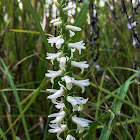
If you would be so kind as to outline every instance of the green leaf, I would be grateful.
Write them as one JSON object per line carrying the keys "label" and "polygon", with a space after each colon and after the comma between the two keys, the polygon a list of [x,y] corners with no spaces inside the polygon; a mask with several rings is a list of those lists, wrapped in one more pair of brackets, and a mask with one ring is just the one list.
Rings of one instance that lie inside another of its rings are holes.
{"label": "green leaf", "polygon": [[[85,21],[85,17],[87,16],[87,12],[89,4],[89,2],[90,1],[86,0],[85,1],[81,9],[81,10],[78,15],[74,23],[74,27],[75,26],[81,27],[84,21]],[[81,32],[77,32],[75,36],[73,37],[74,43],[76,41],[79,36],[80,33],[81,35]]]}
{"label": "green leaf", "polygon": [[78,15],[74,23],[75,26],[81,26],[84,20],[85,20],[86,12],[88,10],[89,2],[90,1],[86,0],[83,5],[81,10]]}
{"label": "green leaf", "polygon": [[21,140],[21,138],[17,136],[16,135],[16,140]]}
{"label": "green leaf", "polygon": [[[0,135],[2,136],[4,134],[1,128],[0,129]],[[2,140],[7,140],[6,136],[1,137],[4,139]]]}
{"label": "green leaf", "polygon": [[139,126],[137,134],[135,140],[140,140],[140,126]]}
{"label": "green leaf", "polygon": [[[44,31],[43,31],[41,26],[40,23],[39,19],[32,6],[30,0],[25,0],[28,8],[32,15],[35,22],[37,28],[41,35],[44,42],[45,46],[48,50],[46,51],[51,52],[51,49],[49,44],[48,46],[48,42],[45,35]],[[23,0],[23,2],[24,2],[24,1]]]}
{"label": "green leaf", "polygon": [[[100,124],[96,121],[94,121],[90,126],[90,130],[89,128],[88,133],[85,139],[88,140],[96,139],[96,129]],[[99,122],[104,123],[106,119],[111,115],[109,114],[111,113],[107,112],[106,113],[101,115],[98,120]]]}
{"label": "green leaf", "polygon": [[[121,87],[117,94],[117,96],[122,97],[120,98],[124,99],[130,84],[131,80],[136,77],[139,73],[138,71],[137,73],[136,73],[129,78]],[[114,100],[112,104],[111,108],[115,114],[119,112],[123,103],[121,100],[115,99]],[[102,140],[108,140],[111,132],[107,129],[104,127],[102,131],[99,139]],[[105,125],[111,129],[112,131],[113,125],[113,120],[115,119],[111,119],[107,121],[106,121]]]}

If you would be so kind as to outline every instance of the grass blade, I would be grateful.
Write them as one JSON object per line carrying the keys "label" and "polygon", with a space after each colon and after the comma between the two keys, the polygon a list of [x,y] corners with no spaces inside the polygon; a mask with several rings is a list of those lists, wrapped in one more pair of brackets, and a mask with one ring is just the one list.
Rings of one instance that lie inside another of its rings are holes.
{"label": "grass blade", "polygon": [[[123,84],[118,92],[117,96],[122,97],[120,98],[124,99],[130,84],[131,80],[137,76],[139,74],[137,73],[136,73],[133,75]],[[123,103],[123,102],[117,99],[114,99],[113,103],[111,107],[113,111],[115,114],[119,112]],[[109,131],[105,128],[104,127],[102,131],[99,139],[102,140],[106,140],[104,139],[108,140],[111,132]],[[106,126],[108,126],[112,131],[113,125],[113,119],[111,120],[106,121],[106,124],[105,122]]]}
{"label": "grass blade", "polygon": [[139,126],[137,134],[135,140],[140,140],[140,126]]}
{"label": "grass blade", "polygon": [[3,140],[7,140],[6,136],[3,136],[4,133],[3,132],[1,128],[0,129],[0,135],[2,136]]}
{"label": "grass blade", "polygon": [[[44,42],[45,46],[46,47],[48,52],[52,52],[51,51],[50,44],[49,46],[44,32],[45,31],[43,31],[41,26],[40,23],[39,19],[32,6],[30,0],[25,0],[28,8],[33,17],[34,20],[37,28],[41,35]],[[23,0],[23,2],[24,2],[24,1]]]}
{"label": "grass blade", "polygon": [[[89,2],[90,1],[86,0],[83,5],[80,12],[77,17],[74,23],[75,26],[81,27],[84,21],[85,21],[85,17],[86,17],[89,4]],[[80,33],[81,35],[81,32],[77,32],[75,36],[73,37],[74,43],[76,41],[79,36]]]}
{"label": "grass blade", "polygon": [[[17,92],[16,87],[12,78],[6,66],[1,58],[0,59],[2,64],[5,69],[6,74],[7,72],[8,77],[7,77],[9,81],[12,88],[13,88],[13,92],[16,99],[16,100],[19,110],[20,114],[22,111],[22,107],[20,103],[20,99]],[[30,140],[30,136],[29,135],[27,126],[26,121],[24,115],[22,117],[22,121],[24,128],[26,134],[27,140]]]}

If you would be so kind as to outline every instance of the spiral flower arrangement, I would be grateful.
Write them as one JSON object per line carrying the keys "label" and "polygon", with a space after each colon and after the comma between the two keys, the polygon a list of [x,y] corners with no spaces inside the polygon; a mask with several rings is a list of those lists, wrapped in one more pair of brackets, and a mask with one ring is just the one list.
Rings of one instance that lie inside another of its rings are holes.
{"label": "spiral flower arrangement", "polygon": [[[73,67],[77,67],[77,68],[81,69],[81,73],[83,73],[85,68],[88,68],[89,66],[86,61],[79,62],[75,61],[74,56],[74,52],[77,50],[80,56],[82,49],[86,49],[85,44],[83,41],[72,43],[70,43],[71,39],[75,34],[76,31],[81,31],[81,28],[75,26],[69,25],[67,25],[67,21],[68,17],[67,11],[72,9],[74,7],[68,7],[66,3],[66,0],[59,1],[55,0],[54,3],[58,10],[59,14],[60,17],[49,22],[52,24],[57,27],[57,32],[58,30],[59,35],[55,37],[51,37],[48,39],[48,43],[50,43],[51,47],[55,47],[57,52],[55,53],[47,53],[47,55],[46,59],[50,60],[52,64],[56,67],[56,71],[52,70],[48,70],[48,72],[44,75],[49,78],[50,78],[51,82],[52,83],[54,88],[58,84],[60,88],[58,89],[48,89],[46,90],[52,94],[46,98],[50,99],[57,109],[59,109],[58,113],[55,113],[48,116],[50,118],[55,118],[54,120],[50,121],[50,125],[48,125],[52,128],[48,130],[51,133],[56,133],[57,135],[57,139],[59,140],[63,140],[60,136],[62,132],[66,132],[64,137],[68,140],[75,140],[76,134],[76,132],[81,133],[84,131],[84,128],[89,126],[89,125],[92,121],[83,118],[77,117],[76,112],[78,111],[82,111],[83,109],[83,105],[87,103],[88,99],[89,98],[85,99],[82,97],[77,97],[75,91],[73,87],[77,87],[81,88],[81,93],[85,93],[85,87],[89,86],[89,79],[83,80],[76,80],[76,79],[72,77],[73,73]],[[77,131],[75,128],[77,125]]]}

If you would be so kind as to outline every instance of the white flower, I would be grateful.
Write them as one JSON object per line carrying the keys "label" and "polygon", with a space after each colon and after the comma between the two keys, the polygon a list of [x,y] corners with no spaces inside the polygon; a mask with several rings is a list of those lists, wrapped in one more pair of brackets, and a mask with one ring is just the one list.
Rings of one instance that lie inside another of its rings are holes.
{"label": "white flower", "polygon": [[56,22],[60,21],[60,18],[56,18],[58,19],[54,19],[49,22],[52,24]]}
{"label": "white flower", "polygon": [[130,30],[136,27],[138,24],[135,20],[133,23],[129,23],[128,21],[127,26],[129,30]]}
{"label": "white flower", "polygon": [[62,44],[64,43],[64,39],[59,39],[56,43],[56,48],[59,49],[60,49]]}
{"label": "white flower", "polygon": [[68,30],[77,31],[81,31],[81,28],[79,27],[74,26],[70,25],[66,25],[66,29]]}
{"label": "white flower", "polygon": [[58,91],[57,89],[45,89],[49,92],[54,93]]}
{"label": "white flower", "polygon": [[55,117],[57,118],[49,122],[52,123],[56,123],[59,127],[61,123],[61,122],[65,116],[66,115],[65,111],[60,111],[62,112],[52,114],[48,116],[49,118],[54,117]]}
{"label": "white flower", "polygon": [[53,47],[54,43],[56,43],[56,48],[58,48],[59,49],[64,42],[64,39],[60,38],[63,36],[61,34],[60,36],[54,37],[49,37],[49,39],[47,39],[49,44],[50,43],[51,43],[51,47]]}
{"label": "white flower", "polygon": [[60,26],[62,24],[62,20],[61,22],[60,18],[56,18],[58,19],[54,19],[49,22],[55,26]]}
{"label": "white flower", "polygon": [[49,39],[47,39],[49,44],[50,43],[51,43],[51,47],[53,47],[54,43],[55,43],[63,36],[59,35],[61,36],[53,37],[49,37]]}
{"label": "white flower", "polygon": [[46,98],[51,99],[52,103],[57,104],[56,101],[57,98],[63,96],[65,92],[64,88],[62,87],[60,87],[60,90],[56,90],[56,92],[52,90],[52,91],[49,89],[46,90],[49,91],[53,93],[55,94],[53,94],[48,96],[48,97]]}
{"label": "white flower", "polygon": [[71,90],[72,86],[72,81],[71,77],[67,76],[65,76],[61,78],[62,80],[66,82],[66,88],[69,90]]}
{"label": "white flower", "polygon": [[73,138],[73,136],[69,134],[68,136],[67,134],[66,140],[76,140],[74,136]]}
{"label": "white flower", "polygon": [[63,7],[62,11],[65,12],[69,10],[73,9],[73,6],[68,6],[64,8]]}
{"label": "white flower", "polygon": [[62,23],[62,21],[59,21],[52,24],[55,26],[60,26]]}
{"label": "white flower", "polygon": [[57,59],[60,63],[59,67],[60,65],[60,69],[64,70],[65,69],[65,65],[67,60],[66,57],[60,57],[62,58],[57,58]]}
{"label": "white flower", "polygon": [[67,125],[65,124],[62,125],[62,123],[59,127],[57,124],[50,124],[49,126],[52,128],[54,129],[51,129],[47,130],[51,133],[57,133],[57,139],[59,140],[63,140],[63,139],[59,137],[61,133],[67,130]]}
{"label": "white flower", "polygon": [[82,89],[82,93],[86,92],[85,91],[85,86],[89,86],[90,85],[89,80],[90,79],[82,80],[75,80],[73,77],[72,79],[72,83],[77,86],[81,88]]}
{"label": "white flower", "polygon": [[73,37],[75,34],[73,31],[69,30],[70,34],[70,37]]}
{"label": "white flower", "polygon": [[65,104],[64,103],[60,103],[56,102],[55,105],[56,103],[55,107],[58,109],[62,110],[65,106]]}
{"label": "white flower", "polygon": [[73,58],[73,53],[74,53],[76,49],[74,48],[75,49],[71,49],[71,57],[69,58]]}
{"label": "white flower", "polygon": [[82,97],[76,97],[68,96],[67,99],[67,101],[71,103],[73,107],[73,111],[82,111],[83,107],[83,103],[84,104],[88,101],[88,97],[87,99],[85,99]]}
{"label": "white flower", "polygon": [[73,123],[74,121],[77,125],[77,132],[78,130],[80,134],[81,133],[84,131],[84,127],[88,127],[90,122],[91,124],[92,122],[92,121],[85,119],[74,116],[72,117]]}
{"label": "white flower", "polygon": [[51,78],[51,83],[54,84],[54,78],[55,78],[62,75],[63,73],[63,71],[62,70],[56,71],[48,70],[49,73],[46,73],[45,76]]}
{"label": "white flower", "polygon": [[52,64],[53,64],[54,59],[55,59],[61,56],[62,54],[62,52],[57,52],[59,53],[47,53],[47,55],[46,59],[50,59]]}
{"label": "white flower", "polygon": [[74,48],[78,50],[79,50],[79,54],[81,54],[81,49],[86,49],[85,45],[84,47],[85,43],[82,42],[84,41],[80,41],[80,42],[73,43],[69,43],[68,46],[70,48]]}
{"label": "white flower", "polygon": [[71,61],[71,65],[74,67],[77,67],[81,69],[82,70],[81,74],[82,72],[83,74],[84,68],[88,68],[89,66],[87,63],[86,65],[87,61],[78,62],[74,61]]}

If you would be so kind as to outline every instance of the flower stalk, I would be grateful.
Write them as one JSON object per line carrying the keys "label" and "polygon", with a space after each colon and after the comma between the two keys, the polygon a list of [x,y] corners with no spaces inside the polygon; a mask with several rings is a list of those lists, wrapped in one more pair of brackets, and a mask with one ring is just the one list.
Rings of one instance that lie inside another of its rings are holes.
{"label": "flower stalk", "polygon": [[[62,132],[66,131],[67,137],[66,135],[65,139],[69,140],[73,139],[74,140],[76,139],[76,132],[80,133],[82,133],[83,132],[85,127],[88,127],[91,122],[91,121],[83,118],[77,117],[76,112],[78,111],[82,111],[83,109],[83,105],[87,103],[88,99],[89,98],[85,99],[82,97],[78,97],[75,93],[74,87],[76,86],[82,88],[81,93],[85,93],[85,88],[90,85],[89,83],[89,79],[81,80],[77,80],[72,77],[73,72],[73,67],[75,67],[75,69],[80,68],[82,73],[85,71],[83,70],[89,67],[89,66],[86,61],[79,62],[74,60],[74,54],[77,50],[81,55],[83,49],[86,49],[85,44],[83,41],[73,43],[69,42],[70,40],[69,38],[74,36],[76,31],[81,31],[80,27],[73,26],[71,25],[67,25],[67,17],[68,19],[67,11],[72,9],[74,7],[68,7],[66,3],[66,0],[59,1],[55,0],[54,3],[57,8],[59,12],[59,18],[51,20],[50,24],[57,27],[57,28],[59,35],[56,37],[51,37],[48,39],[48,43],[50,43],[52,47],[55,46],[57,51],[56,53],[47,53],[47,55],[46,59],[51,61],[52,65],[59,64],[59,68],[54,71],[55,70],[48,70],[48,72],[44,75],[49,78],[50,78],[51,82],[53,85],[59,83],[57,84],[61,87],[58,89],[47,89],[48,92],[52,94],[47,97],[47,98],[51,100],[55,107],[60,110],[59,112],[51,114],[47,117],[52,118],[56,117],[54,120],[50,121],[50,125],[48,125],[52,128],[48,130],[51,133],[57,133],[57,139],[60,140],[64,140],[60,137],[62,137]],[[78,129],[75,133],[75,131],[76,127]],[[61,78],[56,78],[59,77]]]}

